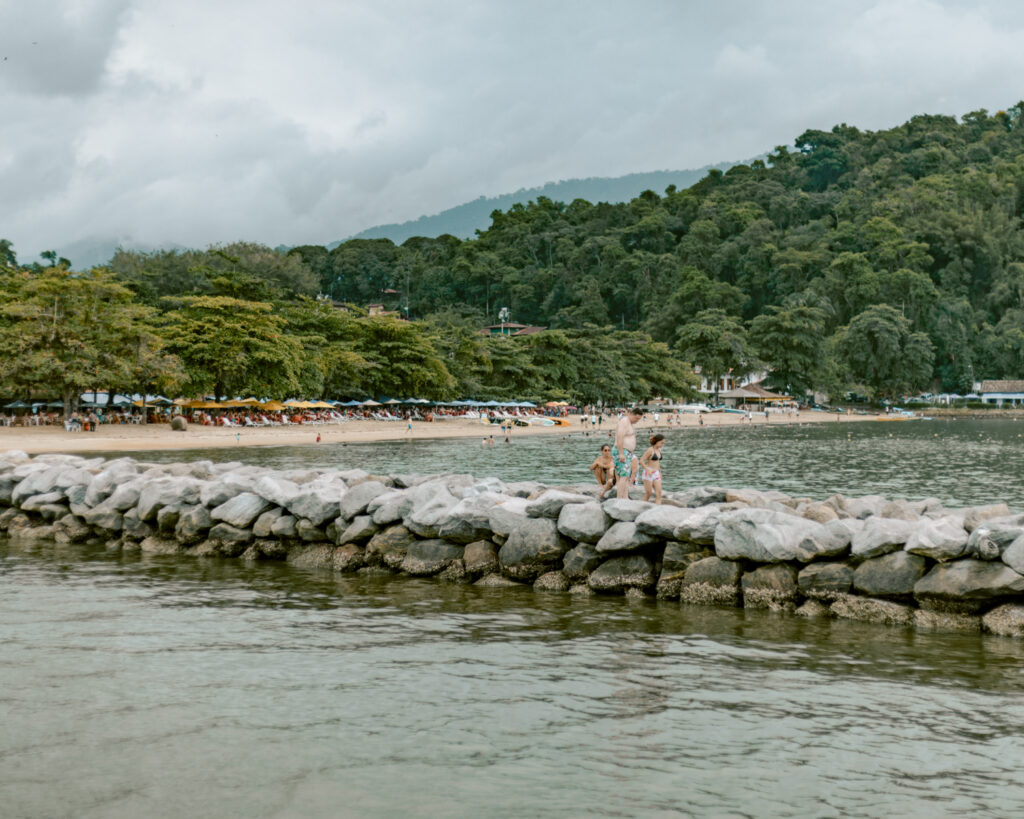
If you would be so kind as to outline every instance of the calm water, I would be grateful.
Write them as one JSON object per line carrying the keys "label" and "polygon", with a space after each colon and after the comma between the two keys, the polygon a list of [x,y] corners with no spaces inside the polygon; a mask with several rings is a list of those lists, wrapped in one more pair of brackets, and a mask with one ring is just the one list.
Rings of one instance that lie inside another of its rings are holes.
{"label": "calm water", "polygon": [[[993,419],[839,424],[776,425],[717,429],[711,420],[703,429],[668,430],[663,470],[665,489],[678,489],[705,484],[770,489],[819,498],[838,492],[848,495],[878,494],[915,499],[936,497],[953,506],[1004,501],[1016,509],[1024,507],[1024,421]],[[485,447],[478,440],[406,441],[378,444],[343,444],[203,450],[124,453],[143,460],[168,462],[183,459],[237,460],[274,467],[360,467],[376,473],[457,471],[512,480],[535,479],[553,483],[592,481],[587,469],[607,437],[585,437],[576,429],[567,436],[523,437]]]}
{"label": "calm water", "polygon": [[[7,817],[663,816],[1017,816],[1023,812],[1024,640],[954,635],[642,601],[444,586],[430,581],[368,579],[235,561],[113,556],[95,549],[48,546],[22,552],[0,541],[0,815]],[[1021,456],[1014,425],[863,424],[833,432],[817,429],[673,433],[674,463],[691,471],[679,483],[743,483],[822,495],[832,490],[932,495],[962,502],[999,497],[1022,507]],[[582,460],[595,441],[522,441],[483,454],[462,444],[373,447],[245,450],[235,455],[280,465],[393,460],[380,469],[437,469],[439,460],[482,474],[551,476],[566,459]]]}

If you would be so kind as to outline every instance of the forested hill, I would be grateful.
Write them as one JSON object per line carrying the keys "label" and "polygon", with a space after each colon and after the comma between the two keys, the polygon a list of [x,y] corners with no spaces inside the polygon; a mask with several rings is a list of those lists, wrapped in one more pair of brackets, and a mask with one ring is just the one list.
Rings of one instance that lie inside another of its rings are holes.
{"label": "forested hill", "polygon": [[[712,169],[725,170],[737,163],[721,163],[693,170],[663,171],[631,174],[615,178],[599,177],[564,180],[499,196],[479,198],[435,214],[402,223],[376,226],[361,232],[350,238],[361,239],[388,239],[399,244],[412,237],[436,237],[446,234],[461,238],[473,238],[478,230],[486,229],[490,224],[490,214],[496,210],[506,210],[517,204],[545,197],[557,201],[572,201],[579,198],[594,202],[627,202],[646,189],[663,190],[669,186],[688,187],[701,179]],[[327,245],[330,250],[343,242],[338,241]]]}
{"label": "forested hill", "polygon": [[513,321],[567,329],[599,326],[642,329],[709,371],[767,363],[786,386],[859,384],[878,394],[925,387],[933,377],[945,388],[967,392],[976,378],[1024,378],[1024,120],[1020,103],[1003,112],[976,111],[960,117],[921,115],[889,130],[870,132],[847,125],[801,133],[791,149],[779,146],[765,160],[712,172],[691,188],[647,191],[627,203],[558,202],[544,197],[494,213],[491,226],[475,240],[411,238],[398,247],[388,240],[351,240],[331,250],[309,246],[293,249],[317,273],[324,291],[339,300],[367,304],[392,289],[413,318],[454,311],[491,324],[502,306],[509,306]]}

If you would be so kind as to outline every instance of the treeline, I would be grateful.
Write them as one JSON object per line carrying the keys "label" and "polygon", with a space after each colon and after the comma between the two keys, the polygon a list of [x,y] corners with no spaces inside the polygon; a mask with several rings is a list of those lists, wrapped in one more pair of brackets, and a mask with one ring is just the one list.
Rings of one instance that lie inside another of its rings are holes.
{"label": "treeline", "polygon": [[[373,395],[625,401],[686,394],[693,381],[691,362],[709,376],[768,369],[775,386],[797,395],[811,389],[893,396],[930,386],[967,393],[976,379],[1024,377],[1024,102],[1002,112],[918,117],[887,131],[866,132],[847,125],[801,134],[792,150],[780,146],[764,160],[711,173],[687,190],[647,191],[628,203],[555,202],[545,198],[492,213],[492,226],[473,239],[412,238],[397,246],[388,240],[351,240],[336,247],[302,246],[282,255],[262,246],[239,244],[198,252],[117,253],[108,267],[77,274],[53,254],[44,254],[46,264],[19,265],[8,242],[0,243],[5,266],[0,333],[13,360],[0,367],[0,389],[13,394],[52,385],[142,388],[172,380],[182,392],[336,397]],[[487,337],[478,332],[508,307],[513,321],[549,327],[547,332],[518,338]],[[365,315],[365,305],[382,302],[413,321]],[[71,384],[58,373],[81,369]],[[61,327],[79,315],[81,330]]]}
{"label": "treeline", "polygon": [[974,111],[962,117],[920,116],[887,131],[867,132],[847,125],[801,134],[792,150],[779,146],[766,160],[711,173],[690,189],[645,193],[627,204],[561,203],[543,199],[492,214],[492,226],[473,240],[413,238],[397,246],[386,240],[351,240],[331,250],[309,245],[292,250],[314,272],[322,291],[339,300],[363,303],[382,301],[386,290],[402,291],[391,303],[418,318],[449,310],[481,323],[493,323],[501,306],[509,308],[514,321],[573,331],[592,326],[644,331],[711,373],[768,366],[782,389],[855,389],[881,395],[920,389],[930,384],[966,393],[977,378],[1024,377],[1024,241],[1020,223],[1024,201],[1024,103],[1003,112]]}
{"label": "treeline", "polygon": [[354,398],[390,396],[404,397],[604,401],[619,403],[661,395],[687,395],[694,376],[667,348],[642,332],[593,329],[558,331],[523,338],[489,337],[456,313],[437,313],[425,321],[406,321],[390,316],[372,316],[355,304],[339,305],[318,296],[319,282],[301,258],[256,245],[236,244],[200,252],[117,253],[109,266],[79,272],[50,252],[43,255],[45,263],[20,265],[8,241],[0,245],[0,340],[6,354],[0,362],[0,395],[15,397],[60,397],[70,409],[80,393],[96,389],[125,392],[228,396]]}

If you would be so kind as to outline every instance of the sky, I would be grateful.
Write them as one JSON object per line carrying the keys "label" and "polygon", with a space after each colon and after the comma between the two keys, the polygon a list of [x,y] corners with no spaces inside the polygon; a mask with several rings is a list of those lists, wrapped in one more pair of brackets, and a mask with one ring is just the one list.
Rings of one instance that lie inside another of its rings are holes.
{"label": "sky", "polygon": [[378,224],[418,218],[475,199],[569,178],[684,169],[757,156],[812,129],[844,122],[868,130],[894,126],[919,113],[960,115],[981,108],[999,111],[1024,97],[1024,3],[917,0],[771,0],[706,0],[400,2],[382,0],[0,0],[0,238],[10,239],[21,262],[88,242],[122,243],[127,247],[206,246],[244,240],[271,245],[326,244]]}

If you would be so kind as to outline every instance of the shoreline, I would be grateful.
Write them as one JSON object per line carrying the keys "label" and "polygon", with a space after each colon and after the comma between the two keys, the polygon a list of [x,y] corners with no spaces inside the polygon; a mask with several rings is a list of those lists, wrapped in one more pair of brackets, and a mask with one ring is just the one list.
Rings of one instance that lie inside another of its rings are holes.
{"label": "shoreline", "polygon": [[[500,426],[467,419],[414,423],[411,435],[402,421],[350,420],[339,424],[301,425],[282,427],[210,427],[191,425],[183,432],[171,431],[169,424],[129,425],[103,425],[95,432],[68,432],[59,426],[0,427],[0,450],[20,450],[32,455],[50,453],[77,453],[115,451],[178,450],[239,447],[317,445],[316,438],[320,435],[322,444],[358,443],[465,438],[501,437]],[[872,421],[885,416],[828,414],[804,411],[796,416],[774,416],[766,422],[763,414],[748,422],[739,413],[704,414],[704,427],[781,426]],[[571,434],[593,429],[602,432],[615,428],[608,422],[596,428],[581,425],[579,415],[569,416],[570,426],[543,426],[515,427],[511,437]],[[647,414],[636,427],[641,430],[699,428],[697,415],[682,415],[680,424],[666,424],[664,416],[657,423]]]}

